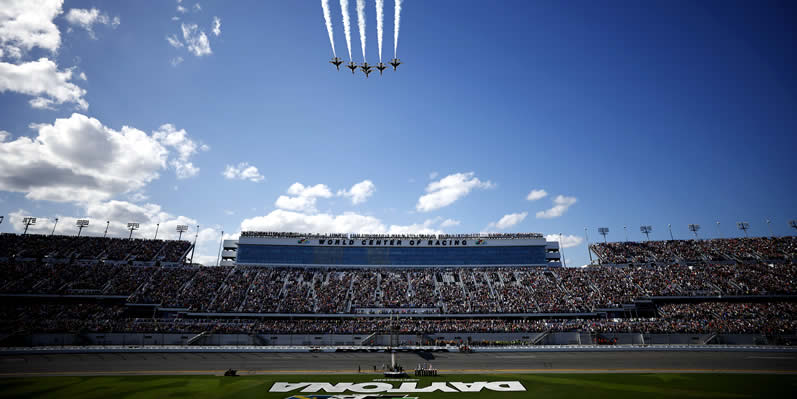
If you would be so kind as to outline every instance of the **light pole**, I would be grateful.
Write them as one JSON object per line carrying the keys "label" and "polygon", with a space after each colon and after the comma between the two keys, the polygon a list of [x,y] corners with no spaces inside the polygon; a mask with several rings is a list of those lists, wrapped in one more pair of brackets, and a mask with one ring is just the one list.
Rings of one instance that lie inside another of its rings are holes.
{"label": "light pole", "polygon": [[607,241],[606,237],[609,232],[609,228],[605,227],[600,227],[599,229],[598,227],[599,234],[603,235],[605,244],[607,243]]}
{"label": "light pole", "polygon": [[737,227],[738,229],[743,231],[745,236],[746,238],[747,236],[747,231],[749,228],[749,223],[747,222],[743,222],[739,221],[741,222],[737,222]]}
{"label": "light pole", "polygon": [[700,230],[701,226],[698,224],[689,224],[688,227],[689,230],[693,232],[696,238],[698,238],[698,231]]}
{"label": "light pole", "polygon": [[188,230],[188,226],[186,225],[179,225],[176,227],[176,231],[179,233],[178,240],[178,241],[181,240],[182,233]]}
{"label": "light pole", "polygon": [[628,236],[627,226],[625,224],[624,226],[625,242],[628,242],[629,241]]}
{"label": "light pole", "polygon": [[197,225],[196,233],[195,238],[192,249],[191,256],[191,264],[195,263],[193,261],[196,244],[196,242],[198,237],[199,227],[201,226]]}
{"label": "light pole", "polygon": [[217,260],[217,266],[220,266],[220,257],[222,249],[223,239],[224,232],[222,229],[221,232],[220,242]]}
{"label": "light pole", "polygon": [[25,227],[23,234],[25,236],[30,225],[35,225],[36,223],[37,218],[35,217],[27,217],[23,218],[22,222],[25,226]]}
{"label": "light pole", "polygon": [[772,232],[771,221],[770,219],[766,219],[765,222],[767,223],[770,234],[770,237],[774,237],[774,234]]}
{"label": "light pole", "polygon": [[87,219],[80,219],[76,221],[76,225],[79,229],[78,235],[76,236],[80,237],[81,233],[83,228],[89,225],[89,220]]}
{"label": "light pole", "polygon": [[669,233],[671,237],[671,241],[674,241],[673,232],[672,234],[671,224],[668,224],[668,227]]}
{"label": "light pole", "polygon": [[649,240],[649,235],[651,231],[652,233],[652,226],[648,225],[642,225],[644,226],[640,226],[640,232],[646,235],[647,239],[648,242]]}
{"label": "light pole", "polygon": [[51,232],[51,236],[53,236],[59,219],[57,218],[54,219],[54,224],[53,228]]}
{"label": "light pole", "polygon": [[106,228],[104,233],[103,238],[106,238],[108,232],[110,221],[106,221]]}
{"label": "light pole", "polygon": [[721,237],[720,222],[721,221],[716,221],[717,235],[718,233],[717,238],[719,238]]}
{"label": "light pole", "polygon": [[585,238],[587,246],[588,253],[590,261],[590,266],[593,262],[593,259],[592,259],[590,246],[588,234],[588,230],[586,226],[584,228],[585,234]]}
{"label": "light pole", "polygon": [[[797,230],[797,220],[790,220],[789,225],[796,230]],[[0,224],[2,221],[2,216],[0,216]]]}
{"label": "light pole", "polygon": [[132,234],[134,230],[138,230],[139,228],[139,223],[135,223],[131,222],[132,223],[128,223],[127,226],[130,231],[129,239],[132,239]]}
{"label": "light pole", "polygon": [[560,256],[560,260],[562,263],[563,267],[566,267],[566,261],[565,256],[563,252],[563,247],[564,249],[562,238],[562,233],[560,233],[559,236],[559,246]]}
{"label": "light pole", "polygon": [[156,231],[154,236],[154,240],[158,239],[157,238],[157,236],[159,228],[159,224],[160,223],[156,224]]}

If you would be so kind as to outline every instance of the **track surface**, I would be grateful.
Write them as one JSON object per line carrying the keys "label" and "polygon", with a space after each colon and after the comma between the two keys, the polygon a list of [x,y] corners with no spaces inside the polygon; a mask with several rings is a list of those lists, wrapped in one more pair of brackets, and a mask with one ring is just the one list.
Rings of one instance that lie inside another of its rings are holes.
{"label": "track surface", "polygon": [[[373,372],[373,366],[380,368],[391,360],[385,353],[165,353],[123,354],[106,354],[8,355],[0,355],[0,376],[62,375],[187,374],[218,374],[229,368],[239,369],[241,374],[299,374],[356,373],[359,365],[363,372]],[[470,354],[452,353],[397,353],[397,361],[409,370],[421,363],[430,363],[442,373],[529,373],[552,372],[729,372],[752,373],[797,373],[797,353],[771,352],[628,352],[608,353],[586,352],[560,352],[556,353],[474,353]]]}

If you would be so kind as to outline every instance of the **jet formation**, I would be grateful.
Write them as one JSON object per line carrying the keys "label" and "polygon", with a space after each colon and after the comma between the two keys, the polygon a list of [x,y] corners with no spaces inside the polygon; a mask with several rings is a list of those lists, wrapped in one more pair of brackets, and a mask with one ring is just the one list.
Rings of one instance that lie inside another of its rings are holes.
{"label": "jet formation", "polygon": [[[346,68],[350,69],[353,75],[356,73],[357,69],[360,69],[365,75],[367,79],[374,70],[374,68],[379,71],[381,77],[383,71],[388,68],[384,63],[380,62],[376,65],[370,65],[366,62],[360,65],[358,65],[351,60],[346,66]],[[344,63],[339,57],[335,57],[329,62],[335,66],[338,71],[340,71],[340,66]],[[388,65],[392,66],[394,71],[396,71],[398,66],[403,63],[397,58],[393,58]]]}

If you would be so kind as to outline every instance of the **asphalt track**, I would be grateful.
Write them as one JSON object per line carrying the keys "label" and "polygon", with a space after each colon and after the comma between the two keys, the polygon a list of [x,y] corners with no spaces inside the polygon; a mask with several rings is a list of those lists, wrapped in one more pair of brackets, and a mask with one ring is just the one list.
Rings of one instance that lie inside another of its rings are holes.
{"label": "asphalt track", "polygon": [[[240,374],[349,374],[358,372],[358,366],[364,372],[373,372],[373,366],[379,368],[390,361],[389,355],[382,353],[118,353],[109,354],[80,354],[0,355],[0,377],[52,375],[158,375],[181,374],[219,374],[229,368],[238,369]],[[588,352],[558,352],[554,353],[397,353],[397,361],[407,369],[413,369],[420,363],[430,363],[443,374],[463,373],[472,374],[497,373],[569,373],[632,372],[636,373],[659,372],[679,372],[778,373],[797,374],[797,354],[780,352],[620,352],[610,353]]]}

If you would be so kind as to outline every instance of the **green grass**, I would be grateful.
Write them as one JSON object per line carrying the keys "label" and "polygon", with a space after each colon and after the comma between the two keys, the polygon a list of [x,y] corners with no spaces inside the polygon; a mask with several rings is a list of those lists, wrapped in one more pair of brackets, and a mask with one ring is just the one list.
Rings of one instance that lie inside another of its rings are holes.
{"label": "green grass", "polygon": [[[435,393],[408,394],[422,399],[515,398],[584,398],[647,398],[651,397],[672,398],[788,398],[797,397],[797,375],[721,374],[497,374],[493,375],[451,375],[432,378],[421,378],[417,387],[422,387],[433,381],[457,381],[462,382],[519,380],[525,387],[527,392]],[[39,398],[188,398],[192,399],[207,398],[286,398],[300,394],[297,390],[290,393],[268,393],[273,381],[292,382],[362,382],[374,380],[374,375],[268,375],[225,377],[196,375],[192,376],[121,376],[0,378],[0,398],[34,397]]]}

